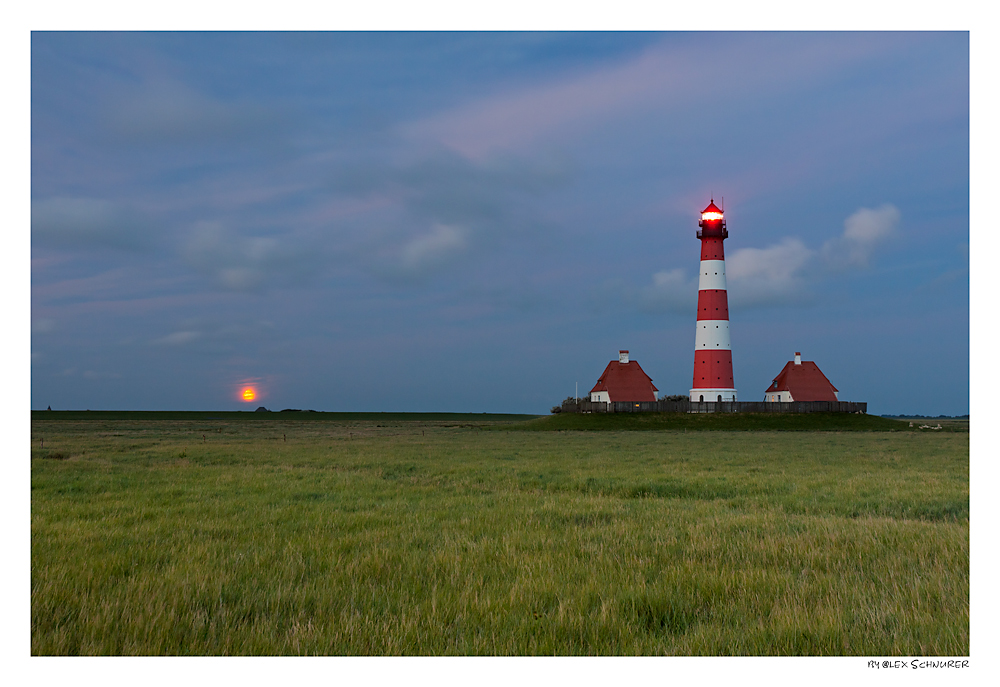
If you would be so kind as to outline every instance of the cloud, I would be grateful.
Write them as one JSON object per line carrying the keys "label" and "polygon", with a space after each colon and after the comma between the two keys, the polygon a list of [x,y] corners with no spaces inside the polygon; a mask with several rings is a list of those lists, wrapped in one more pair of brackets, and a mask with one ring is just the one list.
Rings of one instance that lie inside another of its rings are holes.
{"label": "cloud", "polygon": [[90,380],[107,379],[116,379],[122,377],[119,373],[103,371],[103,372],[91,370],[85,370],[82,374],[83,377]]}
{"label": "cloud", "polygon": [[730,292],[731,303],[736,306],[763,305],[797,302],[808,296],[806,279],[808,266],[815,256],[815,251],[805,246],[798,238],[785,238],[780,242],[764,249],[752,248],[739,249],[726,259],[727,286],[731,287]]}
{"label": "cloud", "polygon": [[257,291],[276,284],[300,283],[313,275],[319,267],[321,257],[318,251],[294,235],[286,235],[279,237],[244,237],[218,223],[202,222],[195,226],[182,249],[182,254],[189,264],[201,273],[211,276],[222,289],[238,291]]}
{"label": "cloud", "polygon": [[536,198],[563,185],[570,174],[565,160],[550,158],[530,161],[510,157],[481,161],[468,160],[448,150],[439,148],[429,152],[420,153],[403,162],[385,162],[371,161],[344,171],[333,180],[336,192],[357,196],[379,197],[405,204],[410,211],[422,218],[447,224],[492,221],[509,216],[512,206],[527,199]]}
{"label": "cloud", "polygon": [[838,272],[853,268],[866,268],[877,247],[894,234],[900,218],[900,211],[891,204],[885,204],[875,209],[861,208],[846,219],[844,223],[844,231],[841,236],[826,242],[822,249],[822,257],[828,268]]}
{"label": "cloud", "polygon": [[668,311],[684,313],[694,313],[697,305],[697,295],[698,287],[697,278],[687,279],[683,269],[678,268],[670,270],[659,271],[652,275],[652,283],[640,289],[637,297],[639,309],[648,312],[661,312]]}
{"label": "cloud", "polygon": [[33,244],[48,245],[64,248],[89,248],[106,247],[130,250],[142,249],[152,244],[153,232],[149,222],[138,215],[135,211],[118,204],[95,198],[56,197],[32,201],[32,213],[31,220]]}
{"label": "cloud", "polygon": [[154,345],[171,346],[183,346],[199,339],[202,338],[202,333],[197,331],[176,331],[164,337],[157,339],[152,342]]}
{"label": "cloud", "polygon": [[[79,374],[82,377],[89,380],[110,379],[116,379],[121,378],[121,374],[116,372],[104,371],[86,370]],[[75,377],[77,374],[77,368],[71,367],[63,370],[53,375],[59,377]]]}
{"label": "cloud", "polygon": [[362,238],[356,250],[357,257],[368,263],[373,273],[390,281],[410,281],[426,279],[459,262],[457,258],[462,255],[473,259],[496,246],[536,232],[543,223],[537,201],[545,194],[560,187],[568,177],[567,165],[559,160],[548,159],[532,162],[507,158],[481,162],[468,160],[450,151],[440,149],[428,154],[422,154],[404,163],[369,163],[337,176],[333,181],[336,192],[360,198],[379,199],[380,208],[355,221],[353,233]]}
{"label": "cloud", "polygon": [[403,270],[415,274],[423,274],[440,267],[464,252],[467,247],[466,231],[459,227],[440,224],[436,224],[429,233],[417,237],[403,246],[400,255]]}
{"label": "cloud", "polygon": [[40,334],[53,332],[56,328],[56,322],[51,319],[40,318],[31,322],[31,330],[32,334]]}
{"label": "cloud", "polygon": [[[815,253],[796,238],[785,238],[780,242],[766,248],[743,248],[726,258],[726,271],[729,303],[738,307],[763,306],[799,302],[808,297],[808,270]],[[661,312],[694,313],[697,301],[698,277],[687,278],[685,270],[677,268],[657,272],[652,275],[652,283],[639,289],[634,298],[640,311]]]}
{"label": "cloud", "polygon": [[537,85],[491,97],[408,125],[403,128],[404,135],[411,138],[436,140],[470,159],[482,159],[488,154],[540,139],[553,132],[571,125],[605,117],[613,112],[625,110],[669,85],[691,79],[680,71],[671,68],[670,59],[661,49],[648,52],[624,64],[585,73],[557,82]]}
{"label": "cloud", "polygon": [[592,130],[604,123],[643,112],[654,112],[661,127],[665,118],[684,128],[695,128],[697,123],[685,113],[699,112],[686,106],[692,102],[712,102],[724,94],[727,102],[758,102],[781,95],[807,82],[811,87],[894,48],[898,41],[889,36],[880,41],[853,41],[850,50],[845,50],[843,36],[803,37],[789,34],[780,38],[756,35],[706,34],[696,40],[712,42],[714,48],[692,59],[692,46],[681,37],[667,39],[619,62],[597,68],[586,68],[544,81],[521,84],[406,125],[400,131],[410,140],[435,141],[470,159],[484,159],[500,151],[529,150],[568,136],[592,136]]}
{"label": "cloud", "polygon": [[275,119],[272,113],[256,103],[231,103],[209,96],[175,80],[161,78],[148,81],[121,96],[107,117],[108,124],[115,134],[130,139],[174,144],[236,139],[249,140],[248,134],[257,132]]}
{"label": "cloud", "polygon": [[[729,303],[737,307],[766,306],[804,302],[812,298],[811,286],[831,272],[865,268],[877,247],[893,234],[899,219],[899,211],[889,203],[875,209],[861,208],[845,220],[843,235],[825,242],[821,250],[809,249],[799,238],[787,237],[767,248],[741,248],[726,258],[726,275]],[[687,312],[693,310],[698,279],[686,280],[683,269],[662,270],[652,275],[652,283],[640,289],[636,298],[639,309],[652,312],[665,311]]]}
{"label": "cloud", "polygon": [[274,336],[278,332],[274,323],[266,320],[237,318],[237,321],[227,321],[221,316],[191,318],[175,323],[173,332],[147,342],[153,346],[181,348],[197,343],[198,350],[204,353],[232,352],[249,341],[257,341]]}

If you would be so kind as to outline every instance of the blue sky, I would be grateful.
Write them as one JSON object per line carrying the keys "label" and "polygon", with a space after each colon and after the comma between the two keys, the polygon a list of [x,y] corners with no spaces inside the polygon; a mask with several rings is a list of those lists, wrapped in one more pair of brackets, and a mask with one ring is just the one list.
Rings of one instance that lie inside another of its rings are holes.
{"label": "blue sky", "polygon": [[82,409],[246,409],[236,394],[246,381],[258,386],[256,405],[338,411],[419,410],[543,413],[578,388],[585,394],[620,348],[628,348],[663,393],[686,393],[691,384],[698,260],[697,215],[711,197],[724,198],[730,237],[726,244],[735,382],[741,400],[757,400],[796,350],[819,365],[847,400],[868,401],[872,413],[966,414],[969,410],[969,40],[967,32],[837,33],[35,33],[31,40],[31,406]]}

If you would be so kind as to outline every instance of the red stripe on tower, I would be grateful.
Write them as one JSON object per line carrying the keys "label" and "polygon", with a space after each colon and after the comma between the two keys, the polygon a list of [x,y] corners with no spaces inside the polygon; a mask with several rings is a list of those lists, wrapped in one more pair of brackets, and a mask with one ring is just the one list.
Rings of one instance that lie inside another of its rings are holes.
{"label": "red stripe on tower", "polygon": [[729,328],[729,316],[723,243],[728,234],[722,210],[714,205],[714,198],[701,214],[697,236],[701,241],[701,254],[693,379],[690,397],[691,401],[702,402],[736,401],[736,394],[733,378],[731,346]]}

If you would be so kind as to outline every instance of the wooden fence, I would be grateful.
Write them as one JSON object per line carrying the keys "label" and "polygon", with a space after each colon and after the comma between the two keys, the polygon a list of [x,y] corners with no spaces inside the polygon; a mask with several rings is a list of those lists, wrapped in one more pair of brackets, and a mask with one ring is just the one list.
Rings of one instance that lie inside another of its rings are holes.
{"label": "wooden fence", "polygon": [[566,403],[562,405],[561,412],[605,413],[610,412],[633,412],[736,413],[797,413],[830,412],[858,413],[867,414],[867,402],[814,401],[810,402],[702,402],[680,401],[630,402],[593,402],[582,398],[578,403]]}

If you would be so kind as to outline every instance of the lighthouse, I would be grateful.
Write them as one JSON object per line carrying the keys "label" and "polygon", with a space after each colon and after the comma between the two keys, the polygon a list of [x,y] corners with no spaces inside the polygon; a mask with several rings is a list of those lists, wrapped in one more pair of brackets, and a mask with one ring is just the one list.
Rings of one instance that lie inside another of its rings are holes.
{"label": "lighthouse", "polygon": [[736,390],[734,386],[723,243],[728,234],[723,212],[712,200],[701,214],[697,236],[701,242],[697,321],[693,378],[689,399],[693,402],[723,402],[736,401]]}

